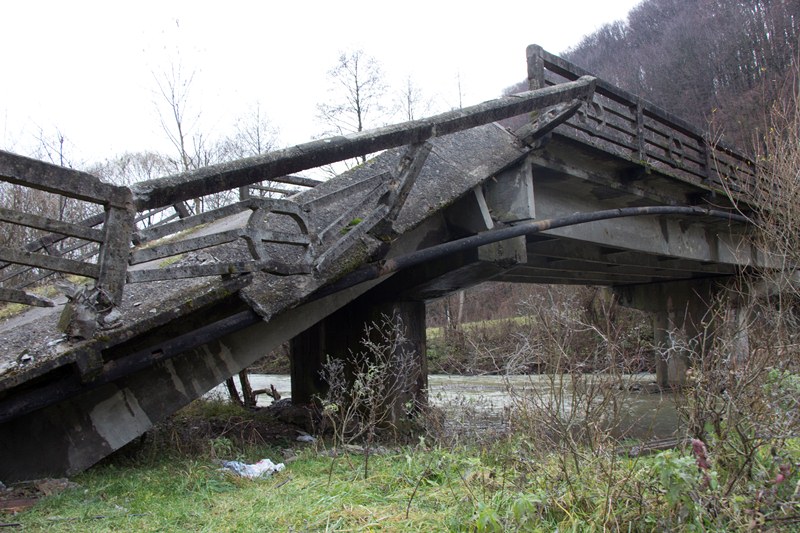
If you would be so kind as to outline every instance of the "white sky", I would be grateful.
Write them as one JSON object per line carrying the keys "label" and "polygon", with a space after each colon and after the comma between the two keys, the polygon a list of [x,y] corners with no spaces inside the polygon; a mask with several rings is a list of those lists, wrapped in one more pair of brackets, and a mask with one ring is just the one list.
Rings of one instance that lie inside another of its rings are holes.
{"label": "white sky", "polygon": [[537,43],[552,53],[560,53],[605,23],[623,18],[641,0],[507,0],[501,3],[435,0],[369,1],[346,0],[220,1],[58,1],[17,0],[3,3],[0,31],[2,75],[0,79],[0,149],[29,154],[41,131],[51,139],[58,130],[67,138],[67,156],[75,163],[98,161],[129,151],[154,150],[170,152],[170,146],[159,120],[155,76],[176,64],[184,73],[194,73],[188,105],[200,117],[193,127],[211,137],[231,134],[235,118],[258,104],[279,130],[279,144],[286,146],[308,141],[324,129],[316,117],[316,105],[326,99],[326,72],[333,67],[340,52],[360,48],[380,61],[390,83],[410,77],[435,104],[437,112],[458,106],[459,78],[464,106],[497,97],[504,88],[526,77],[525,49],[528,44]]}

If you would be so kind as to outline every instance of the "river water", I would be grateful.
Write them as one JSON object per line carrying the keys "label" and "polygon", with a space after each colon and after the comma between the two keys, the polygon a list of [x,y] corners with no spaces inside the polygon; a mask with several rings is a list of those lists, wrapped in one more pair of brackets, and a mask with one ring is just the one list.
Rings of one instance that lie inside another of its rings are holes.
{"label": "river water", "polygon": [[[544,406],[567,418],[572,409],[586,409],[585,395],[576,397],[571,393],[572,385],[565,381],[562,387],[558,380],[548,375],[515,375],[505,376],[491,375],[473,376],[451,375],[429,375],[429,402],[442,411],[449,426],[460,431],[477,431],[501,432],[509,426],[510,413],[519,408],[540,409]],[[672,394],[647,392],[656,378],[651,374],[629,375],[614,383],[615,387],[623,386],[614,396],[620,405],[617,410],[619,421],[615,431],[621,436],[649,439],[669,438],[675,435],[679,422]],[[250,374],[250,380],[253,390],[268,388],[273,385],[283,397],[289,397],[291,393],[290,375]],[[273,401],[267,395],[258,395],[258,406],[267,406]],[[222,385],[211,393],[226,396],[226,388]],[[603,376],[594,376],[589,379],[603,379]],[[595,397],[592,402],[601,401]]]}

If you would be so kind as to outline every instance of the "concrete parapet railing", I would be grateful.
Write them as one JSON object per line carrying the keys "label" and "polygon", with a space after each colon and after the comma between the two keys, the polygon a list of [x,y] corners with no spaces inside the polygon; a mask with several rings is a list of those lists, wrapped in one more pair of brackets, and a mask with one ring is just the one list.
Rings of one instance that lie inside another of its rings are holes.
{"label": "concrete parapet railing", "polygon": [[[696,186],[729,195],[746,202],[756,185],[755,176],[757,169],[753,160],[742,152],[710,137],[708,133],[640,97],[619,88],[597,77],[595,90],[591,102],[580,110],[574,117],[558,128],[557,132],[574,138]],[[559,57],[544,51],[539,45],[532,45],[527,48],[529,86],[533,88],[550,86],[577,79],[588,74],[585,70]]]}

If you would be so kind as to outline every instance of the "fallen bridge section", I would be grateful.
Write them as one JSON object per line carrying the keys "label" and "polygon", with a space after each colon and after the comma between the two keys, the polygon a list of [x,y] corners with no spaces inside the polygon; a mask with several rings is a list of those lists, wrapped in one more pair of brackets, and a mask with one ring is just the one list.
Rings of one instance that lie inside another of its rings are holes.
{"label": "fallen bridge section", "polygon": [[[256,361],[271,349],[303,332],[386,279],[371,280],[321,297],[314,293],[358,266],[394,250],[415,250],[436,240],[450,238],[445,224],[433,229],[424,223],[482,182],[525,157],[529,150],[511,133],[493,123],[434,139],[422,150],[419,145],[387,151],[355,169],[291,199],[293,206],[259,212],[261,203],[249,200],[224,212],[224,218],[208,222],[201,214],[139,232],[138,238],[144,243],[206,223],[201,231],[223,236],[210,248],[196,246],[209,238],[192,231],[160,247],[136,248],[131,255],[131,263],[140,262],[150,270],[129,270],[129,282],[118,310],[123,314],[119,324],[98,329],[96,337],[78,343],[48,342],[48,335],[32,353],[33,364],[8,367],[0,382],[0,453],[15,460],[0,463],[0,479],[6,480],[77,473],[139,435],[171,413]],[[235,265],[241,253],[250,254],[253,248],[262,255],[286,263],[308,260],[308,248],[313,248],[313,264],[301,272],[266,272],[256,269],[227,272],[213,263]],[[287,233],[298,227],[307,238],[300,243],[261,239],[256,230]],[[160,269],[147,265],[180,251],[180,262]],[[244,247],[238,235],[250,237]],[[205,265],[205,255],[217,260]],[[192,272],[186,280],[179,272]],[[209,275],[227,273],[222,278]]]}

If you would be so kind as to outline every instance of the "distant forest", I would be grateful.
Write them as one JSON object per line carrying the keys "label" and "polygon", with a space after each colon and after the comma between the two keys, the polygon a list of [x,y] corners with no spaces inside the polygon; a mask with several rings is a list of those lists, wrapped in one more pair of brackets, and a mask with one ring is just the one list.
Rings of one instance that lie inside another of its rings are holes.
{"label": "distant forest", "polygon": [[629,12],[627,20],[608,24],[586,37],[562,56],[588,71],[634,94],[639,95],[703,129],[708,129],[729,143],[746,149],[752,147],[768,106],[797,81],[793,76],[798,59],[798,40],[800,36],[800,0],[645,0]]}

